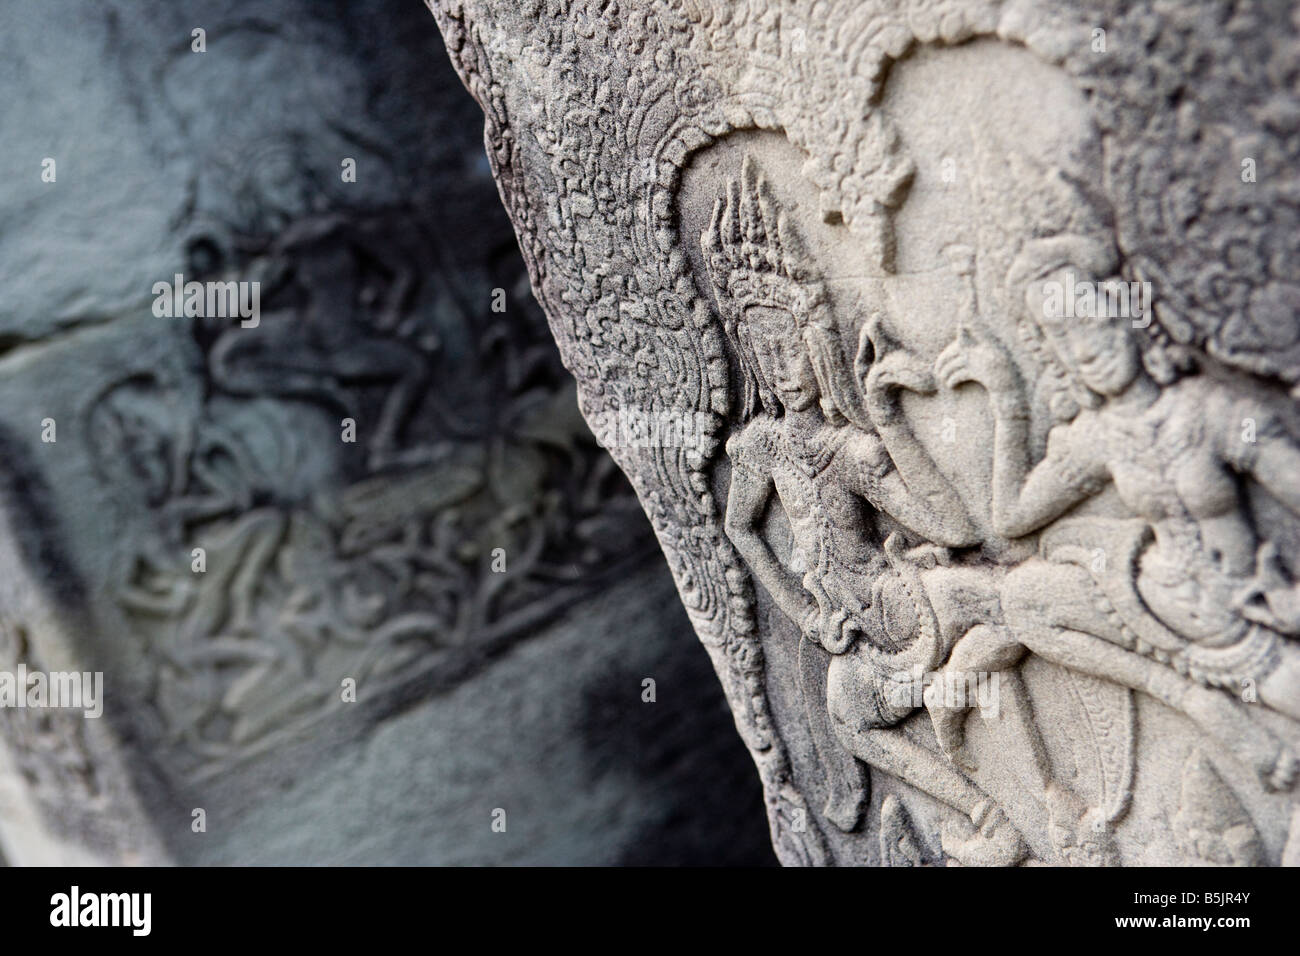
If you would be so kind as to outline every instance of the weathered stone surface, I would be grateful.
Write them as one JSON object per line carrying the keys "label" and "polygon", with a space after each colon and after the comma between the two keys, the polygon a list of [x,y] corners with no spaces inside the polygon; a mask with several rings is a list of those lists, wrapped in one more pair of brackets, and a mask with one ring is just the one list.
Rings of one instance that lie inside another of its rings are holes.
{"label": "weathered stone surface", "polygon": [[[1300,862],[1295,786],[1300,729],[1300,445],[1300,340],[1299,23],[1289,5],[858,0],[429,0],[456,67],[484,111],[487,154],[584,414],[635,486],[761,772],[775,848],[785,863],[1135,864]],[[629,434],[628,421],[661,423],[657,435]]]}
{"label": "weathered stone surface", "polygon": [[[436,27],[418,4],[395,17],[389,3],[8,3],[0,13],[7,175],[0,211],[0,553],[0,669],[103,671],[104,715],[0,708],[0,838],[8,862],[407,863],[769,862],[758,789],[706,661],[699,655],[631,489],[585,426],[535,303],[479,146],[476,109],[441,56]],[[260,321],[156,315],[153,285],[179,273],[189,280],[260,281]],[[58,162],[53,183],[40,178],[45,156]],[[507,832],[491,829],[496,807],[507,811]],[[193,29],[205,29],[206,50],[192,50]],[[656,680],[656,701],[643,702],[645,679]]]}

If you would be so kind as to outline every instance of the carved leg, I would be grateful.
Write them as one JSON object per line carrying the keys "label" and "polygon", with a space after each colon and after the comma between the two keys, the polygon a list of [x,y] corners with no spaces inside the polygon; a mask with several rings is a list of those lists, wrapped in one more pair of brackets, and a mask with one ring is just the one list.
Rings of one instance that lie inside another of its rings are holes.
{"label": "carved leg", "polygon": [[[1071,790],[1062,786],[1054,779],[1046,749],[1034,718],[1026,689],[1017,666],[1027,651],[1010,628],[993,625],[977,625],[958,640],[938,681],[946,682],[950,673],[959,680],[967,674],[997,672],[1001,683],[1000,706],[1008,746],[1029,757],[1027,767],[1039,792],[1043,794],[1049,815],[1049,837],[1056,851],[1068,859],[1072,848],[1081,842],[1078,831],[1088,809]],[[942,690],[946,683],[937,682],[927,689],[926,705],[940,743],[949,757],[969,771],[976,768],[959,753],[964,741],[964,726],[970,706],[947,706]]]}
{"label": "carved leg", "polygon": [[1269,731],[1252,718],[1243,705],[1223,692],[1209,689],[1177,674],[1173,669],[1122,647],[1123,637],[1112,620],[1095,604],[1096,588],[1087,572],[1076,566],[1031,560],[1013,570],[1004,581],[1003,609],[1018,638],[1031,652],[1062,666],[1145,693],[1183,713],[1206,732],[1224,742],[1258,773],[1269,790],[1288,790],[1295,781],[1297,756]]}
{"label": "carved leg", "polygon": [[866,767],[844,748],[832,729],[826,694],[826,663],[824,653],[810,641],[801,639],[799,650],[800,685],[808,725],[819,760],[825,772],[829,793],[823,815],[842,831],[850,832],[858,826],[869,793]]}
{"label": "carved leg", "polygon": [[1057,664],[1145,693],[1183,713],[1209,734],[1230,745],[1231,749],[1257,772],[1266,786],[1273,790],[1288,790],[1296,777],[1297,756],[1270,732],[1261,726],[1231,697],[1182,677],[1168,667],[1091,635],[1063,629],[1025,629],[1018,632],[1024,644],[1034,653]]}
{"label": "carved leg", "polygon": [[265,321],[252,337],[238,329],[224,333],[212,347],[208,358],[213,381],[234,394],[253,396],[264,394],[314,398],[338,408],[346,415],[355,416],[357,412],[348,396],[331,374],[327,365],[327,359],[305,347],[291,320]]}
{"label": "carved leg", "polygon": [[[1008,672],[1024,657],[1025,649],[1009,628],[992,625],[978,625],[970,630],[957,641],[936,682],[927,689],[925,700],[940,746],[949,757],[954,757],[964,743],[964,726],[971,703],[968,696],[960,707],[944,699],[943,689],[952,681],[962,681],[965,675],[977,673]],[[1023,693],[1023,687],[1017,679],[1011,693]],[[1012,704],[1016,714],[1021,714],[1028,708]]]}
{"label": "carved leg", "polygon": [[266,510],[258,515],[259,519],[250,542],[239,563],[239,570],[231,582],[231,626],[238,632],[252,626],[255,594],[268,567],[274,559],[276,551],[287,530],[288,523],[284,515],[274,511]]}
{"label": "carved leg", "polygon": [[1026,849],[1020,837],[996,803],[941,756],[910,739],[900,730],[880,726],[880,717],[870,702],[879,697],[878,676],[870,668],[868,658],[849,654],[835,657],[827,674],[829,714],[836,734],[846,749],[869,766],[876,767],[962,813],[976,829],[949,826],[945,828],[944,849],[962,862],[984,865],[1012,865],[1024,857]]}
{"label": "carved leg", "polygon": [[898,729],[874,728],[849,735],[856,745],[855,753],[866,762],[887,772],[964,814],[973,826],[973,830],[958,821],[950,821],[943,827],[942,842],[945,852],[967,865],[1006,866],[1019,862],[1026,855],[1026,848],[1018,833],[995,802],[938,755],[913,741]]}
{"label": "carved leg", "polygon": [[361,335],[347,344],[346,350],[330,355],[329,371],[339,381],[350,384],[380,380],[388,384],[388,390],[369,444],[371,455],[378,456],[374,466],[387,464],[397,452],[406,421],[418,406],[426,390],[429,372],[425,359],[418,351],[398,341],[381,337]]}

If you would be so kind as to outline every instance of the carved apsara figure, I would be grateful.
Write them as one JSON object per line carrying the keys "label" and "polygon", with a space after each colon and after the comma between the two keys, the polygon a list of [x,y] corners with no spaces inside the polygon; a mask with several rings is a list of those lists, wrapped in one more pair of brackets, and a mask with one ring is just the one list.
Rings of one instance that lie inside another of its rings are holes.
{"label": "carved apsara figure", "polygon": [[[836,735],[852,754],[911,783],[966,814],[978,831],[946,837],[945,849],[958,859],[987,864],[1013,862],[1024,855],[1023,843],[992,800],[944,759],[892,728],[917,709],[913,684],[942,662],[953,642],[974,623],[966,595],[985,584],[979,571],[947,567],[947,548],[971,545],[978,539],[961,502],[927,454],[899,424],[891,393],[901,387],[926,388],[904,353],[890,350],[878,316],[864,326],[859,352],[876,358],[863,386],[854,384],[824,288],[804,264],[797,238],[748,158],[739,183],[730,182],[727,197],[717,203],[703,245],[731,343],[739,359],[745,390],[744,426],[726,443],[732,469],[725,524],[729,537],[782,611],[831,655],[826,702]],[[789,568],[781,561],[762,530],[764,517],[775,496],[789,520],[794,549]],[[888,447],[874,426],[872,413],[894,429]],[[927,544],[909,548],[902,543],[908,534]]]}
{"label": "carved apsara figure", "polygon": [[[1115,251],[1102,240],[1065,234],[1026,242],[1008,275],[1008,287],[1024,304],[1024,316],[1073,386],[1081,409],[1072,420],[1053,429],[1041,461],[1031,461],[1025,391],[1006,353],[990,342],[960,337],[939,356],[935,371],[948,388],[975,381],[987,390],[994,419],[992,518],[998,532],[1012,539],[1041,531],[1038,556],[1008,574],[1001,599],[1008,627],[981,629],[953,654],[963,666],[980,666],[1018,645],[1057,663],[1151,695],[1184,713],[1243,757],[1272,789],[1290,789],[1298,769],[1295,753],[1249,714],[1249,691],[1267,708],[1300,719],[1300,648],[1288,637],[1300,631],[1291,586],[1277,568],[1275,547],[1259,538],[1247,517],[1242,484],[1254,480],[1293,513],[1300,514],[1300,449],[1265,403],[1243,396],[1206,374],[1186,374],[1157,349],[1142,350],[1127,319],[1062,317],[1047,305],[1053,282],[1094,282],[1115,273]],[[936,715],[936,727],[947,750],[961,745],[960,714]],[[1111,488],[1110,510],[1066,518],[1066,514]]]}

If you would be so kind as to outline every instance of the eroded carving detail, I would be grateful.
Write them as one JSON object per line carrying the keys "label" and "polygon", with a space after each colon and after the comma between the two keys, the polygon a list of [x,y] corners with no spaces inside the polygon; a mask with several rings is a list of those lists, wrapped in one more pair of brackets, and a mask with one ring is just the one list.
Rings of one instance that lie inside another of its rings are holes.
{"label": "eroded carving detail", "polygon": [[[470,323],[459,302],[489,300],[486,276],[465,276],[466,288],[428,288],[441,274],[420,268],[422,237],[401,214],[359,219],[334,213],[306,219],[251,251],[241,268],[264,277],[264,317],[257,329],[225,328],[198,319],[193,334],[205,357],[205,396],[155,371],[126,370],[88,400],[84,414],[103,482],[139,490],[155,517],[150,532],[123,542],[116,596],[150,661],[149,720],[161,726],[173,772],[187,782],[200,781],[296,738],[338,709],[341,678],[367,683],[372,700],[418,686],[420,694],[456,680],[640,557],[649,543],[626,537],[634,504],[621,478],[591,442],[550,350],[516,318]],[[364,424],[354,445],[338,441],[339,424],[346,415]],[[339,301],[357,303],[353,324],[342,323],[332,308]],[[509,575],[493,571],[493,551],[509,557]],[[458,357],[445,358],[441,339],[451,337]],[[205,570],[194,573],[195,548],[203,549]]]}

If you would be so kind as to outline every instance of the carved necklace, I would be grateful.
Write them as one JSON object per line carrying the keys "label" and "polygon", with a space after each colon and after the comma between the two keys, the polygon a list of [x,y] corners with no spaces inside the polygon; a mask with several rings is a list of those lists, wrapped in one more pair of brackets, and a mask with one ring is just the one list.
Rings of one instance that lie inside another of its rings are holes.
{"label": "carved necklace", "polygon": [[783,457],[806,478],[813,479],[827,468],[847,439],[843,429],[828,425],[822,425],[812,434],[811,441],[787,432]]}

